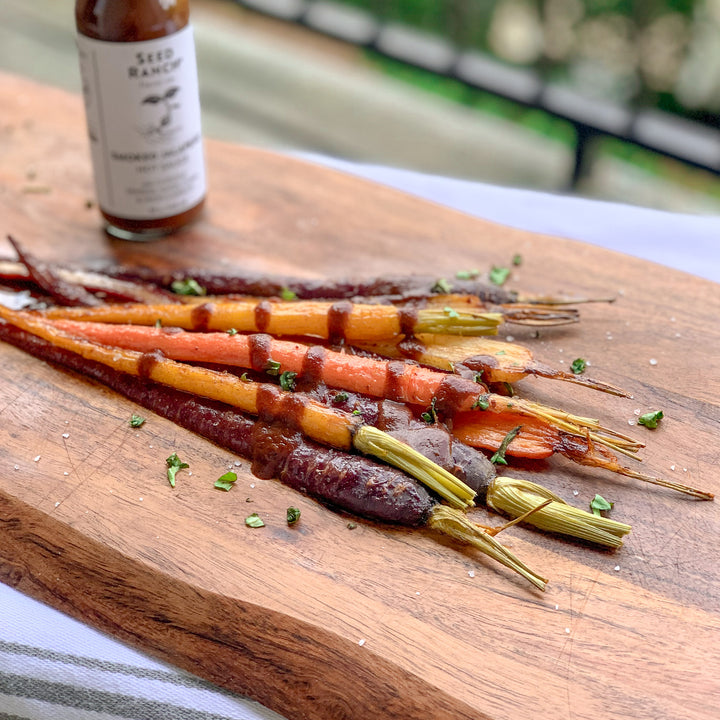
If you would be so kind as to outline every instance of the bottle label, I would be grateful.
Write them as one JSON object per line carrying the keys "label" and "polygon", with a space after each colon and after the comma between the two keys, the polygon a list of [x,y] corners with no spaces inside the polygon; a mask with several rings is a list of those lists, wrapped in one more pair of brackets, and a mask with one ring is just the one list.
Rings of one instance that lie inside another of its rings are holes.
{"label": "bottle label", "polygon": [[174,34],[155,40],[125,43],[100,41],[79,34],[77,38],[88,128],[98,201],[102,209],[109,214],[126,219],[143,220],[158,219],[177,215],[197,205],[204,197],[206,190],[197,71],[192,29],[189,25]]}

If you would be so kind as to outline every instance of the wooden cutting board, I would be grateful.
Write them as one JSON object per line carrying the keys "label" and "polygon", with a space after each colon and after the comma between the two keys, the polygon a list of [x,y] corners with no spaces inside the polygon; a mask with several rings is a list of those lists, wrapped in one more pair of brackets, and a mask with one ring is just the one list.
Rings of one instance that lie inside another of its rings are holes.
{"label": "wooden cutting board", "polygon": [[[634,526],[624,548],[610,553],[517,527],[500,537],[522,558],[551,579],[545,594],[471,551],[461,551],[429,534],[360,522],[351,530],[347,519],[276,483],[251,477],[247,463],[152,414],[141,429],[129,428],[132,404],[89,382],[0,345],[0,580],[214,683],[250,696],[290,718],[465,718],[573,720],[580,718],[715,718],[720,697],[720,577],[717,560],[720,514],[717,506],[558,460],[509,467],[513,474],[541,482],[582,507],[597,493],[615,502],[613,516]],[[0,75],[0,224],[29,249],[45,259],[83,263],[106,259],[165,267],[199,266],[322,275],[422,272],[450,277],[459,269],[506,265],[517,252],[524,258],[510,284],[528,292],[564,292],[592,296],[618,295],[617,303],[583,306],[581,324],[539,333],[517,327],[502,331],[531,346],[540,360],[565,368],[577,356],[591,360],[592,375],[627,389],[635,398],[620,399],[550,381],[526,380],[518,386],[523,395],[603,420],[646,441],[642,471],[720,492],[720,290],[716,284],[594,247],[497,226],[340,173],[268,152],[207,142],[210,188],[207,218],[188,233],[148,244],[112,241],[100,231],[97,210],[86,206],[93,195],[80,98]],[[172,490],[165,479],[165,458],[176,451],[190,466]],[[641,412],[658,409],[666,414],[658,430],[627,426]],[[213,490],[213,480],[238,463],[239,480],[230,494]],[[288,528],[284,511],[293,504],[303,512],[298,527]],[[243,518],[258,511],[267,526],[247,529]]]}

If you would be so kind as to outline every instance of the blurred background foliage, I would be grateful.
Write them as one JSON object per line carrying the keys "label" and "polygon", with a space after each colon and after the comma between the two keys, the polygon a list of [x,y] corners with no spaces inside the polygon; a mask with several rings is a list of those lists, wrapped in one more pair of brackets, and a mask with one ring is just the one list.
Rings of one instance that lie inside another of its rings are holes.
{"label": "blurred background foliage", "polygon": [[563,83],[588,95],[611,103],[643,108],[652,107],[712,126],[720,126],[720,0],[335,0],[366,10],[382,21],[397,22],[446,39],[459,49],[481,51],[511,65],[534,69],[547,82]]}

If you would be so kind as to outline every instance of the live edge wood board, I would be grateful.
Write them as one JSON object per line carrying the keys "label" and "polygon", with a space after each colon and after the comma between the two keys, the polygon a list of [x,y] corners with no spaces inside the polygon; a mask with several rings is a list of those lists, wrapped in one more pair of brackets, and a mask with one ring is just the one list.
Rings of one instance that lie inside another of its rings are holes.
{"label": "live edge wood board", "polygon": [[[501,538],[524,560],[551,579],[545,594],[471,551],[460,551],[428,534],[360,522],[351,530],[345,518],[280,485],[252,477],[245,462],[152,414],[141,429],[128,426],[133,405],[96,384],[0,346],[0,578],[3,582],[215,683],[252,697],[290,718],[442,718],[566,720],[583,718],[688,719],[715,718],[720,700],[720,577],[718,561],[719,506],[555,460],[534,465],[513,463],[506,472],[540,481],[585,508],[596,492],[615,502],[613,516],[634,525],[623,549],[609,553],[516,527]],[[539,333],[512,327],[502,331],[531,346],[540,360],[565,367],[579,355],[591,361],[592,375],[627,389],[635,398],[622,400],[551,381],[523,380],[518,389],[528,397],[601,419],[646,441],[642,470],[718,492],[720,448],[720,292],[718,286],[659,266],[582,244],[501,227],[327,169],[264,151],[207,142],[210,192],[206,219],[187,233],[148,244],[111,241],[100,231],[97,210],[85,206],[93,194],[80,98],[13,77],[0,75],[0,228],[43,258],[85,264],[105,259],[165,267],[202,266],[320,275],[428,272],[449,278],[459,269],[505,264],[518,252],[523,259],[510,284],[525,291],[618,297],[615,303],[583,306],[581,324]],[[173,490],[165,479],[165,458],[176,451],[190,466]],[[638,410],[663,409],[665,417],[657,431],[628,425]],[[213,490],[213,481],[237,460],[239,479],[230,493]],[[284,514],[290,504],[302,509],[299,526],[288,528]],[[243,518],[258,511],[267,526],[247,529]]]}

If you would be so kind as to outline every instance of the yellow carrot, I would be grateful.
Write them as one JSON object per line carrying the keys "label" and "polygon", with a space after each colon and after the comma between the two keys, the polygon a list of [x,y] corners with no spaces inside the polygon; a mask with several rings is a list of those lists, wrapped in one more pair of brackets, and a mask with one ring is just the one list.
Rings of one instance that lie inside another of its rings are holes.
{"label": "yellow carrot", "polygon": [[46,317],[128,324],[174,326],[197,331],[222,331],[265,332],[275,335],[309,336],[327,339],[333,342],[386,340],[409,335],[415,332],[461,334],[494,334],[502,320],[501,314],[433,308],[424,309],[400,308],[390,305],[354,304],[346,300],[334,302],[304,301],[237,300],[194,304],[162,305],[106,305],[94,308],[56,308],[46,311]]}

